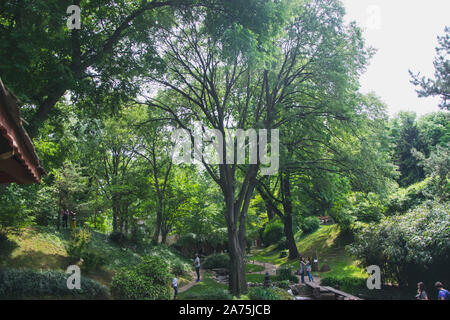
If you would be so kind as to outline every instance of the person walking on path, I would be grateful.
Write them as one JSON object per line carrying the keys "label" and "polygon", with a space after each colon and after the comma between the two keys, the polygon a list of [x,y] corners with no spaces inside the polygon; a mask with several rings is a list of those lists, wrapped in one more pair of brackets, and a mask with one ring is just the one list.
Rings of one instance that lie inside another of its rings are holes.
{"label": "person walking on path", "polygon": [[196,271],[197,277],[197,281],[195,282],[199,282],[200,280],[200,261],[198,253],[195,254],[194,264]]}
{"label": "person walking on path", "polygon": [[308,257],[306,266],[306,270],[308,274],[309,282],[314,282],[314,279],[311,272],[312,270],[312,266],[311,259],[312,258]]}
{"label": "person walking on path", "polygon": [[176,273],[175,276],[173,280],[172,281],[172,287],[174,290],[174,300],[178,299],[177,298],[178,290],[178,276]]}
{"label": "person walking on path", "polygon": [[439,291],[438,294],[438,300],[450,300],[450,293],[448,290],[444,289],[444,287],[442,283],[438,281],[435,284],[436,289]]}
{"label": "person walking on path", "polygon": [[417,285],[418,287],[417,296],[416,294],[416,299],[421,300],[428,300],[428,298],[427,294],[425,290],[425,286],[423,282],[419,282]]}
{"label": "person walking on path", "polygon": [[305,273],[305,269],[306,265],[303,257],[300,257],[300,269],[301,283],[305,283],[304,279]]}

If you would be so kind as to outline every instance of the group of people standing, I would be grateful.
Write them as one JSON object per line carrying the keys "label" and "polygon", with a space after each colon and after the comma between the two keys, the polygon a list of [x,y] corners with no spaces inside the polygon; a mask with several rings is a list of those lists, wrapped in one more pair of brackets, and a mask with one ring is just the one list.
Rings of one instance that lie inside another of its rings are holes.
{"label": "group of people standing", "polygon": [[305,283],[304,276],[305,278],[305,272],[308,276],[309,282],[314,282],[314,279],[312,275],[312,262],[310,257],[308,257],[306,263],[304,257],[300,257],[300,268],[299,273],[301,277],[301,282],[304,283]]}
{"label": "group of people standing", "polygon": [[[450,292],[444,288],[443,284],[439,281],[435,283],[435,287],[438,291],[438,300],[450,300]],[[425,290],[425,286],[423,282],[419,282],[418,284],[418,288],[417,292],[416,299],[421,300],[429,300],[428,296]]]}
{"label": "group of people standing", "polygon": [[67,229],[68,227],[68,223],[70,220],[70,229],[72,229],[72,230],[76,228],[76,213],[67,209],[63,210],[61,210],[62,222],[62,227],[63,229]]}

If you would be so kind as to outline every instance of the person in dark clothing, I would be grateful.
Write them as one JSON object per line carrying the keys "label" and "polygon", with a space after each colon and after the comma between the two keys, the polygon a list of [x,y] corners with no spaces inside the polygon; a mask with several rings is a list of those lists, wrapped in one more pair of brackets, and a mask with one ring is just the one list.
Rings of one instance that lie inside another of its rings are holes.
{"label": "person in dark clothing", "polygon": [[69,212],[68,209],[62,211],[62,225],[63,229],[67,229],[68,225]]}

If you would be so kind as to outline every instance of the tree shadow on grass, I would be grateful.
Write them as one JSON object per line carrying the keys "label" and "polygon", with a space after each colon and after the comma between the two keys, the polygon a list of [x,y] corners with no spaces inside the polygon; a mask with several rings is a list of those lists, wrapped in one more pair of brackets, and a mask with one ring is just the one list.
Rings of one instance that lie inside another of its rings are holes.
{"label": "tree shadow on grass", "polygon": [[6,266],[10,268],[19,268],[40,269],[65,270],[71,263],[71,259],[65,256],[57,254],[48,254],[38,251],[33,251],[24,251],[19,255],[14,257],[6,256],[3,260],[1,264],[4,268]]}

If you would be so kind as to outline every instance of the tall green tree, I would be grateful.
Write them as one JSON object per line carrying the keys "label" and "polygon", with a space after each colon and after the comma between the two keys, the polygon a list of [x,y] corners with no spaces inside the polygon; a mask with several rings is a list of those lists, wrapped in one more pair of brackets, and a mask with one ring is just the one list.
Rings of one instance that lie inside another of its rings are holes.
{"label": "tall green tree", "polygon": [[441,100],[439,107],[444,110],[450,110],[450,41],[450,27],[446,26],[445,29],[445,34],[442,36],[438,36],[438,46],[435,51],[437,55],[433,63],[434,64],[435,72],[434,79],[423,77],[420,78],[420,73],[414,74],[409,70],[412,79],[411,83],[418,87],[417,94],[418,92],[419,97],[440,96]]}

